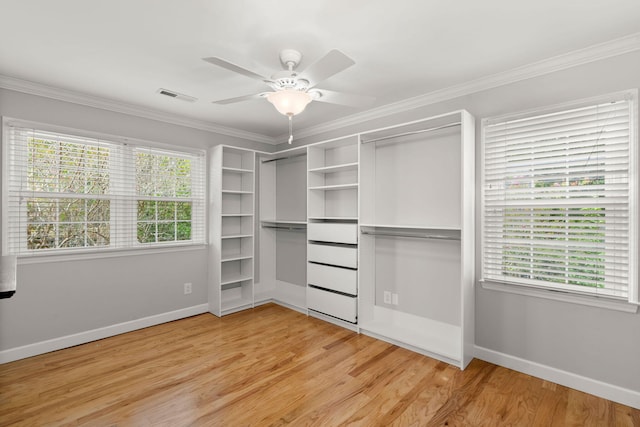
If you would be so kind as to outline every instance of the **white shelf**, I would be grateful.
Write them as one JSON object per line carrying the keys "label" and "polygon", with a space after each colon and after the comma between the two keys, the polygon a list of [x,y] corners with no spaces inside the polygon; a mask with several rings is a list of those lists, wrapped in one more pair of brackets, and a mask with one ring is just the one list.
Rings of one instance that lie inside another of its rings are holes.
{"label": "white shelf", "polygon": [[433,226],[408,225],[386,224],[369,224],[361,223],[360,226],[362,227],[366,227],[384,229],[384,228],[389,229],[419,230],[432,230],[455,231],[460,231],[461,229],[460,227],[438,226],[433,225]]}
{"label": "white shelf", "polygon": [[222,314],[230,314],[234,312],[253,307],[253,300],[249,298],[234,298],[236,299],[222,300]]}
{"label": "white shelf", "polygon": [[232,190],[222,190],[221,192],[224,194],[253,194],[253,191]]}
{"label": "white shelf", "polygon": [[212,151],[210,161],[210,200],[216,202],[211,205],[210,214],[212,218],[210,232],[211,251],[209,256],[211,265],[209,276],[210,285],[208,295],[209,311],[216,316],[220,316],[253,306],[254,276],[255,182],[255,151],[218,144]]}
{"label": "white shelf", "polygon": [[251,175],[254,171],[250,169],[246,169],[227,167],[222,167],[222,170],[227,172],[238,173],[251,173]]}
{"label": "white shelf", "polygon": [[232,276],[222,277],[222,279],[220,283],[221,286],[223,286],[235,283],[251,280],[253,279],[253,275],[252,274],[248,274],[246,275],[242,275]]}
{"label": "white shelf", "polygon": [[308,221],[302,220],[261,220],[261,224],[282,224],[287,225],[285,224],[302,225],[306,225]]}
{"label": "white shelf", "polygon": [[353,189],[357,189],[359,184],[355,183],[351,183],[353,184],[347,184],[331,185],[321,186],[309,187],[309,190],[318,190],[327,191],[338,190]]}
{"label": "white shelf", "polygon": [[375,306],[375,310],[379,314],[375,317],[380,320],[364,322],[360,322],[360,328],[365,334],[368,332],[382,338],[390,339],[396,342],[403,343],[429,353],[440,360],[444,357],[445,362],[458,364],[462,356],[460,327],[383,308]]}
{"label": "white shelf", "polygon": [[309,217],[309,220],[326,221],[352,221],[356,222],[358,221],[358,217],[354,216],[312,216],[314,217]]}
{"label": "white shelf", "polygon": [[221,262],[226,262],[250,259],[254,257],[250,255],[234,255],[236,256],[225,257],[221,258]]}
{"label": "white shelf", "polygon": [[356,161],[355,163],[337,164],[339,165],[328,166],[310,169],[309,168],[309,172],[320,173],[326,173],[324,174],[333,173],[346,171],[353,170],[358,170],[358,164]]}

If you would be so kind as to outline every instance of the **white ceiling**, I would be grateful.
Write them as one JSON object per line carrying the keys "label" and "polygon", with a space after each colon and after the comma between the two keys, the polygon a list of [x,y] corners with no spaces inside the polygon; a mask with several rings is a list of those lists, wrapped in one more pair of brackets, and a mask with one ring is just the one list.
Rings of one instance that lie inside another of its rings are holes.
{"label": "white ceiling", "polygon": [[[640,0],[538,0],[526,2],[510,0],[317,0],[313,1],[289,0],[55,0],[0,0],[0,75],[103,98],[273,138],[287,132],[287,121],[265,99],[218,106],[210,101],[265,91],[266,85],[202,61],[203,57],[218,56],[267,76],[280,69],[278,54],[284,47],[302,51],[301,70],[333,48],[355,59],[356,65],[328,79],[317,87],[376,97],[375,108],[527,65],[539,61],[640,32]],[[363,112],[353,108],[315,102],[293,121],[298,130]],[[156,94],[160,87],[199,98],[194,104]]]}

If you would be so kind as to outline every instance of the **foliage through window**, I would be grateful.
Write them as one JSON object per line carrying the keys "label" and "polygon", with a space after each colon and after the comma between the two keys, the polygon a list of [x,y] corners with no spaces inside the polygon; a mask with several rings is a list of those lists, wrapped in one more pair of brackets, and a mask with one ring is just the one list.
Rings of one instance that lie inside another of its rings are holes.
{"label": "foliage through window", "polygon": [[137,239],[139,243],[151,243],[169,241],[182,241],[191,239],[191,224],[192,204],[190,200],[192,194],[191,187],[191,159],[178,157],[174,155],[158,153],[149,150],[137,149],[136,154],[136,191],[138,199],[137,204]]}
{"label": "foliage through window", "polygon": [[9,252],[22,255],[83,248],[104,249],[127,248],[175,243],[204,243],[204,159],[202,154],[165,150],[36,130],[10,125],[7,129],[8,139],[3,156],[8,174],[7,192],[3,197],[5,224],[5,246]]}
{"label": "foliage through window", "polygon": [[483,279],[502,282],[614,297],[637,301],[637,267],[635,243],[637,216],[637,183],[630,181],[635,175],[634,104],[628,93],[614,98],[531,114],[483,121],[483,221],[482,244]]}

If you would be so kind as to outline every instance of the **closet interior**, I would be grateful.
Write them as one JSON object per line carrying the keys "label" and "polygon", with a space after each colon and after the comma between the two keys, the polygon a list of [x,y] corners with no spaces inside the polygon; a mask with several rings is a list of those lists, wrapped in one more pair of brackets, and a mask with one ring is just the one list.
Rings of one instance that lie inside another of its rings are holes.
{"label": "closet interior", "polygon": [[467,112],[458,112],[408,124],[361,134],[360,263],[360,327],[363,332],[404,345],[463,368],[471,361],[473,334],[473,259],[474,166],[473,119]]}
{"label": "closet interior", "polygon": [[274,300],[291,308],[301,311],[306,311],[306,232],[307,228],[306,181],[307,149],[303,147],[272,154],[258,153],[257,164],[259,180],[258,204],[259,220],[257,225],[258,231],[258,256],[256,274],[256,298],[258,302]]}
{"label": "closet interior", "polygon": [[464,368],[472,358],[473,335],[474,165],[474,119],[467,111],[456,112],[273,153],[256,152],[224,146],[215,147],[210,160],[211,270],[210,311],[219,316],[272,301],[359,332],[371,335]]}

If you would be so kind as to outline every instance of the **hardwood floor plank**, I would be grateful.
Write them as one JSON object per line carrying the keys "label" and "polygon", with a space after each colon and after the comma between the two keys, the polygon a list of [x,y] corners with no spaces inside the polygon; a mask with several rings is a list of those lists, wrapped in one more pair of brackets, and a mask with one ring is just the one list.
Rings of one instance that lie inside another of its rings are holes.
{"label": "hardwood floor plank", "polygon": [[6,364],[0,366],[0,426],[59,426],[76,425],[99,426],[283,426],[329,426],[518,425],[593,425],[640,426],[640,411],[481,361],[475,359],[464,372],[450,365],[273,304],[219,318],[205,314]]}

